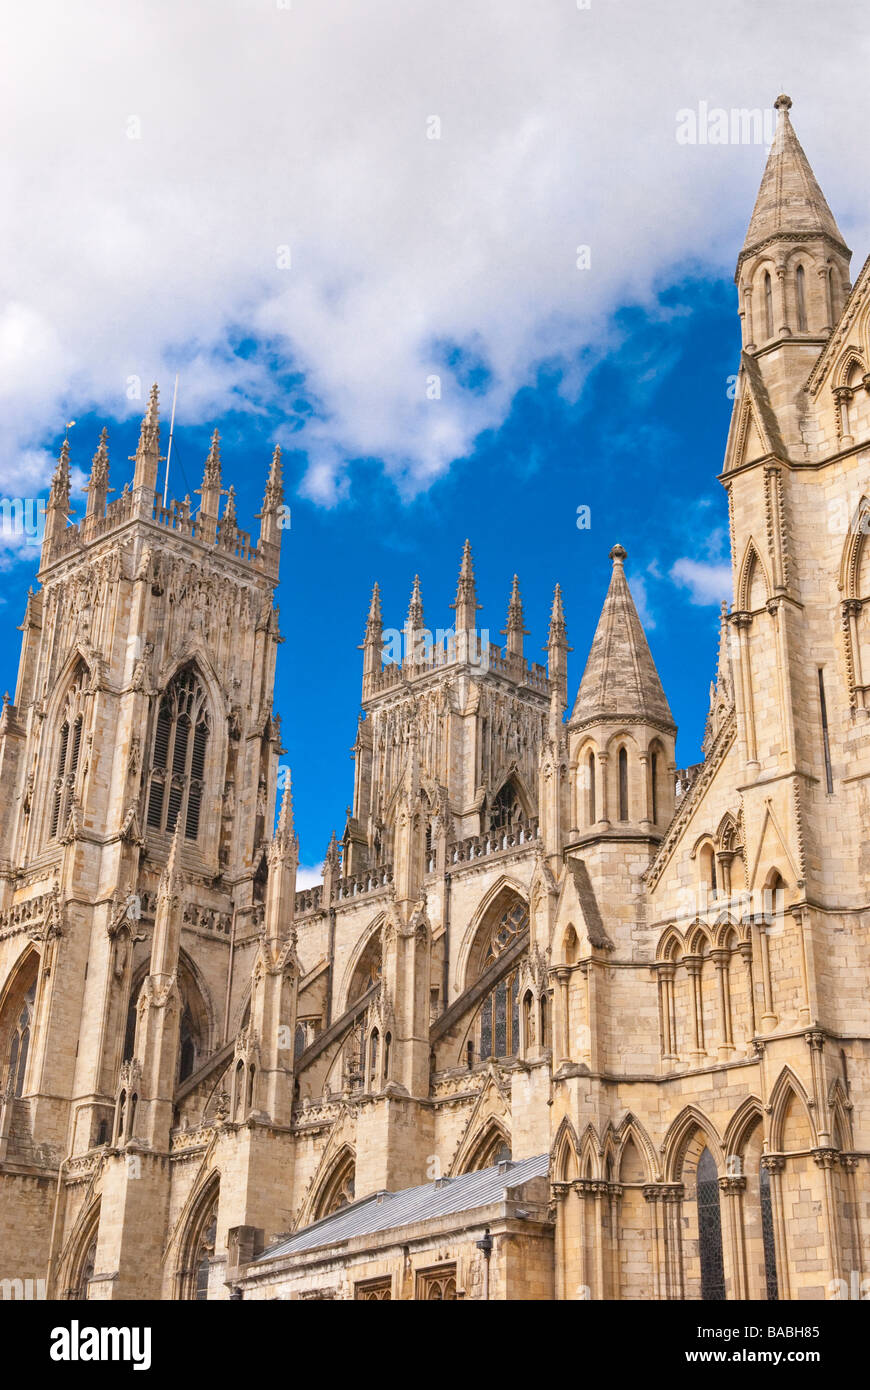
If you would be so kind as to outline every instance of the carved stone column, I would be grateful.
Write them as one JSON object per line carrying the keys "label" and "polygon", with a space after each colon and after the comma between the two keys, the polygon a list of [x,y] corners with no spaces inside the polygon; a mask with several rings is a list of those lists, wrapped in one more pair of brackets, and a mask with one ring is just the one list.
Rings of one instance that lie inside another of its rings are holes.
{"label": "carved stone column", "polygon": [[771,1209],[773,1222],[777,1272],[777,1284],[780,1302],[790,1300],[789,1260],[787,1243],[785,1214],[783,1208],[782,1179],[785,1163],[784,1157],[780,1155],[762,1155],[761,1165],[768,1171],[770,1182]]}
{"label": "carved stone column", "polygon": [[720,1042],[717,1049],[720,1059],[726,1060],[734,1051],[731,1021],[730,982],[730,952],[727,948],[712,950],[711,955],[717,974],[717,993],[719,1005]]}
{"label": "carved stone column", "polygon": [[727,1234],[727,1265],[733,1280],[733,1297],[740,1300],[748,1299],[748,1275],[746,1253],[744,1221],[744,1197],[746,1186],[746,1176],[723,1176],[718,1179],[725,1227]]}

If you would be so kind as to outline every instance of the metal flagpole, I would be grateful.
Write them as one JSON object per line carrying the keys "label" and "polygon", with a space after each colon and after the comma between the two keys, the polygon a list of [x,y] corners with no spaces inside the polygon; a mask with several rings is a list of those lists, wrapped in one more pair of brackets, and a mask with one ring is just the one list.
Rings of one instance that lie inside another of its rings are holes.
{"label": "metal flagpole", "polygon": [[176,374],[172,409],[171,415],[169,439],[167,451],[165,479],[163,502],[164,508],[168,505],[168,483],[171,453],[178,388],[178,374]]}

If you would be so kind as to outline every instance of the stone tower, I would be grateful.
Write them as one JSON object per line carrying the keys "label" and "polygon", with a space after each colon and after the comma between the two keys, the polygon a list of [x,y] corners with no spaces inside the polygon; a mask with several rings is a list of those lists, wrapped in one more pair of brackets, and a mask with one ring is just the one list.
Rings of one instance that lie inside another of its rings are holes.
{"label": "stone tower", "polygon": [[[5,921],[24,914],[29,929],[0,941],[6,995],[21,993],[32,1013],[26,1061],[2,1112],[4,1152],[43,1156],[47,1164],[69,1161],[110,1139],[117,1147],[108,1175],[95,1269],[114,1276],[104,1287],[121,1297],[146,1257],[151,1230],[159,1247],[168,1196],[166,1165],[175,1089],[225,1037],[233,954],[262,918],[265,855],[273,821],[280,731],[271,709],[278,625],[272,595],[277,582],[282,496],[279,452],[270,467],[258,546],[236,524],[233,493],[222,488],[220,442],[215,432],[206,462],[198,510],[186,499],[163,504],[157,488],[161,459],[157,388],[153,388],[141,428],[131,483],[109,502],[109,455],[105,430],[93,461],[84,517],[70,525],[70,450],[65,440],[51,486],[38,581],[25,610],[18,686],[0,721],[0,757],[6,789],[0,821],[0,900]],[[51,1220],[40,1206],[29,1242],[56,1264],[61,1251],[48,1248]],[[135,1166],[125,1164],[128,1143],[139,1153]]]}

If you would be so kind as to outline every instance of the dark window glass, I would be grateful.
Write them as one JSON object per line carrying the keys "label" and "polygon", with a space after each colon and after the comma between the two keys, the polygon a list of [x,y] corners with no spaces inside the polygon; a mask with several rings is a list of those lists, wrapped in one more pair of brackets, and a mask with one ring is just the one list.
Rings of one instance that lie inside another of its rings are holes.
{"label": "dark window glass", "polygon": [[697,1206],[701,1279],[701,1299],[707,1301],[723,1301],[725,1297],[725,1285],[721,1229],[719,1184],[715,1161],[706,1147],[699,1160],[697,1170]]}
{"label": "dark window glass", "polygon": [[760,1171],[760,1200],[764,1255],[766,1290],[767,1300],[778,1301],[778,1281],[777,1277],[774,1235],[769,1173],[763,1165]]}

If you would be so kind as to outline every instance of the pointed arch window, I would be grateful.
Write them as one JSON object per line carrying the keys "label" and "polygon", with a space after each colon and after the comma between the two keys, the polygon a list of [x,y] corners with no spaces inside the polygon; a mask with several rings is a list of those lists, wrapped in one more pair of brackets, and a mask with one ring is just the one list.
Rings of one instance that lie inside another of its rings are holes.
{"label": "pointed arch window", "polygon": [[508,830],[522,820],[522,807],[513,782],[509,779],[499,791],[492,803],[490,814],[490,830]]}
{"label": "pointed arch window", "polygon": [[588,822],[590,826],[594,825],[596,821],[596,793],[595,770],[595,756],[593,752],[589,752],[587,763],[588,785],[587,793],[588,795]]}
{"label": "pointed arch window", "polygon": [[[474,1050],[481,1061],[491,1057],[508,1057],[517,1055],[520,1041],[519,972],[519,960],[515,960],[510,968],[488,993],[480,1007],[475,1023],[476,1045]],[[527,904],[516,898],[494,921],[480,961],[477,978],[484,974],[529,926],[529,913]]]}
{"label": "pointed arch window", "polygon": [[807,326],[805,283],[805,273],[803,265],[799,264],[796,269],[795,280],[796,305],[797,313],[797,326],[799,332],[807,332]]}
{"label": "pointed arch window", "polygon": [[75,795],[76,782],[80,760],[83,726],[84,671],[80,671],[69,692],[65,705],[58,740],[50,813],[49,836],[54,839],[63,834]]}
{"label": "pointed arch window", "polygon": [[621,822],[629,820],[628,799],[628,768],[627,751],[624,746],[619,749],[618,760],[618,817]]}
{"label": "pointed arch window", "polygon": [[765,272],[763,284],[764,296],[764,307],[766,336],[768,340],[774,336],[773,300],[772,297],[772,284],[769,272]]}
{"label": "pointed arch window", "polygon": [[32,1028],[33,1013],[36,991],[36,980],[34,980],[24,998],[13,1029],[9,1049],[6,1081],[7,1093],[10,1089],[12,1094],[16,1098],[23,1094]]}
{"label": "pointed arch window", "polygon": [[717,1169],[710,1150],[705,1147],[697,1163],[696,1192],[701,1282],[701,1299],[707,1301],[724,1301],[726,1297],[721,1229],[720,1198]]}
{"label": "pointed arch window", "polygon": [[152,752],[147,817],[147,825],[153,829],[173,835],[180,821],[186,839],[195,841],[199,834],[209,728],[208,710],[205,693],[193,670],[188,669],[177,676],[161,699],[156,720]]}
{"label": "pointed arch window", "polygon": [[355,1161],[352,1154],[346,1153],[344,1157],[338,1161],[324,1188],[316,1209],[315,1220],[319,1220],[338,1211],[351,1204],[355,1199]]}

